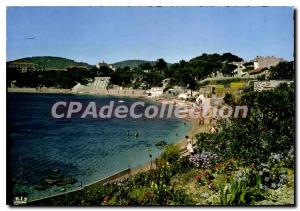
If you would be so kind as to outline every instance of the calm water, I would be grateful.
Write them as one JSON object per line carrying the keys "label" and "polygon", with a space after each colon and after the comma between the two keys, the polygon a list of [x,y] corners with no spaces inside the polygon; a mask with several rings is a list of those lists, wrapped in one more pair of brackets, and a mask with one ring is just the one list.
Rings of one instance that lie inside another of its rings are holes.
{"label": "calm water", "polygon": [[[127,168],[144,164],[150,161],[149,152],[155,157],[162,152],[154,145],[159,141],[165,141],[170,144],[181,140],[190,128],[190,124],[185,124],[180,120],[174,118],[170,119],[115,119],[82,119],[78,118],[66,119],[52,119],[51,110],[53,104],[58,101],[79,101],[83,103],[94,101],[101,105],[108,105],[112,99],[117,103],[121,98],[92,96],[81,96],[50,94],[32,94],[8,93],[8,141],[11,153],[11,166],[13,181],[13,194],[27,194],[31,200],[70,190],[95,181]],[[129,105],[137,101],[134,99],[123,98],[125,105]],[[63,182],[59,185],[49,185],[52,181]],[[75,180],[74,184],[64,184],[71,180]],[[132,135],[138,131],[139,137]],[[129,129],[131,135],[127,135]]]}

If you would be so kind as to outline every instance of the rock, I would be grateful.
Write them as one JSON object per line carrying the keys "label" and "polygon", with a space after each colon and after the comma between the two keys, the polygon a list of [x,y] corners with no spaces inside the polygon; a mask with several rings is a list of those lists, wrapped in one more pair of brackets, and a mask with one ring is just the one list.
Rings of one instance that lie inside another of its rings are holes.
{"label": "rock", "polygon": [[56,184],[58,180],[57,179],[45,178],[45,182],[50,185],[55,185]]}
{"label": "rock", "polygon": [[60,186],[71,184],[73,184],[77,181],[73,178],[69,177],[66,177],[64,178],[56,184]]}
{"label": "rock", "polygon": [[66,190],[66,188],[60,188],[59,191],[61,192],[65,192]]}
{"label": "rock", "polygon": [[59,169],[57,168],[53,169],[52,171],[55,173],[59,172]]}
{"label": "rock", "polygon": [[167,147],[167,142],[165,141],[160,141],[156,143],[155,146],[160,149],[161,148],[165,147],[166,145]]}

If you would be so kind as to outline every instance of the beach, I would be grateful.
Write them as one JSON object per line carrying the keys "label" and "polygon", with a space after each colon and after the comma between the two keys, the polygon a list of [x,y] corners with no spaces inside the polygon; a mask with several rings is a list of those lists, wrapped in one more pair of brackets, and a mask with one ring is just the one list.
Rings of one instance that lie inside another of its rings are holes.
{"label": "beach", "polygon": [[[155,169],[155,164],[152,163],[152,167],[150,161],[144,165],[140,166],[133,166],[129,168],[131,169],[125,169],[119,172],[117,172],[110,176],[103,179],[101,178],[95,182],[90,183],[85,185],[81,188],[72,190],[68,192],[59,193],[58,195],[62,195],[67,194],[70,192],[74,192],[79,191],[83,189],[93,188],[96,186],[103,184],[103,181],[112,182],[119,181],[117,180],[122,180],[128,177],[139,173],[142,172],[150,170],[151,167]],[[188,122],[191,126],[190,130],[188,131],[186,135],[189,136],[193,143],[197,142],[196,141],[195,135],[198,133],[203,132],[207,132],[208,130],[208,119],[205,125],[199,125],[197,119],[193,119],[185,118],[184,121]],[[57,89],[49,89],[41,91],[33,89],[9,89],[8,92],[25,93],[38,93],[36,94],[44,93],[67,94],[71,94],[78,95],[73,93],[72,93],[67,90]],[[186,154],[186,149],[187,141],[184,137],[176,142],[182,152],[182,156]],[[146,99],[153,102],[154,103],[159,103],[153,99],[144,97]],[[122,95],[120,96],[136,98],[136,96],[128,95],[126,96]],[[48,196],[50,197],[45,197],[47,198],[56,197],[54,196]],[[41,200],[43,199],[39,199],[37,200]],[[84,94],[87,95],[89,94]],[[119,96],[121,95],[116,95]]]}
{"label": "beach", "polygon": [[[153,161],[152,166],[150,160],[149,162],[141,166],[139,166],[132,168],[125,169],[112,175],[108,177],[94,182],[84,186],[82,188],[78,188],[67,192],[61,193],[47,197],[35,200],[29,201],[29,205],[32,205],[39,204],[39,202],[45,199],[54,199],[57,197],[67,197],[68,194],[73,194],[77,192],[86,191],[102,187],[104,183],[112,183],[116,182],[121,181],[127,178],[135,175],[139,173],[148,171],[155,168],[155,165]],[[188,131],[187,136],[188,136],[192,139],[194,144],[196,143],[195,135],[202,132],[208,132],[209,128],[209,124],[208,120],[206,121],[204,125],[199,125],[197,120],[195,119],[185,119],[185,121],[190,122],[192,128]],[[181,151],[182,156],[186,156],[186,148],[187,140],[184,138],[179,141],[176,145],[178,145]]]}
{"label": "beach", "polygon": [[35,93],[56,94],[61,94],[88,95],[92,95],[111,96],[132,97],[138,97],[136,98],[142,97],[146,97],[145,92],[144,90],[138,89],[125,88],[121,90],[120,89],[96,90],[91,90],[87,92],[82,92],[72,91],[71,89],[51,88],[44,88],[46,87],[38,88],[16,88],[18,87],[10,88],[10,87],[6,89],[8,92],[21,93]]}
{"label": "beach", "polygon": [[[193,119],[187,118],[184,120],[188,122],[191,124],[191,128],[186,135],[191,139],[193,144],[197,143],[196,142],[196,138],[195,136],[199,133],[208,132],[209,130],[209,125],[208,120],[205,120],[205,124],[203,125],[199,125],[197,119]],[[141,172],[147,171],[151,169],[151,162],[148,162],[148,163],[142,166],[137,167],[130,170],[130,176],[137,174]],[[179,148],[182,154],[182,155],[186,155],[187,151],[186,152],[187,138],[186,140],[185,138],[181,140],[176,144]],[[116,179],[117,180],[123,179],[129,176],[127,175],[125,175],[121,177]],[[152,168],[156,166],[154,165],[156,164],[152,163]]]}

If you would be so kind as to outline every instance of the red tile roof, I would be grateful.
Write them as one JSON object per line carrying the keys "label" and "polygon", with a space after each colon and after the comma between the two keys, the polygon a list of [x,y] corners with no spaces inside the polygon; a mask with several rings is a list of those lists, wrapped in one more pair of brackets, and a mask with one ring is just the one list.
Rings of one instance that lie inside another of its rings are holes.
{"label": "red tile roof", "polygon": [[265,71],[267,69],[265,68],[258,68],[256,69],[255,69],[251,71],[250,70],[250,75],[257,74]]}

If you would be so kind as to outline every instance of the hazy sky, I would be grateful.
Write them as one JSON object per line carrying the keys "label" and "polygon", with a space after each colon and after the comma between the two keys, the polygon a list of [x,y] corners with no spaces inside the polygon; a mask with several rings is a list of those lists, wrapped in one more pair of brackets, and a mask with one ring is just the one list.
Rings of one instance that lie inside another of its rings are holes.
{"label": "hazy sky", "polygon": [[[7,61],[23,57],[48,55],[64,57],[93,64],[103,60],[110,63],[127,59],[137,59],[154,60],[162,58],[171,63],[176,62],[182,59],[188,60],[204,53],[217,53],[232,52],[247,60],[251,59],[259,55],[273,55],[289,60],[293,59],[294,44],[293,29],[293,8],[288,7],[164,7],[28,7],[9,7],[7,11]],[[36,37],[33,39],[26,39],[30,37]]]}

